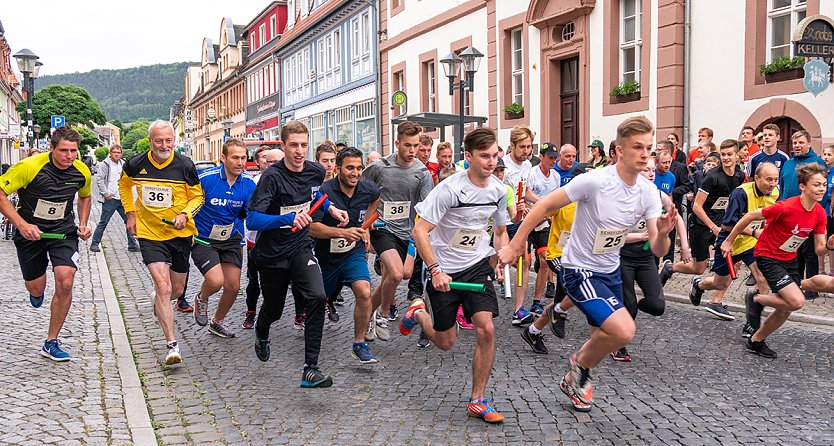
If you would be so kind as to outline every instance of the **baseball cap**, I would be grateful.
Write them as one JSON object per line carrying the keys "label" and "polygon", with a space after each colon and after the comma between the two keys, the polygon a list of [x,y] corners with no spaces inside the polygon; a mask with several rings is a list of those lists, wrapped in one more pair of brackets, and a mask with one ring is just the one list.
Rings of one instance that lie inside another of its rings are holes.
{"label": "baseball cap", "polygon": [[497,163],[494,169],[504,169],[506,168],[505,163],[504,163],[502,158],[498,158]]}
{"label": "baseball cap", "polygon": [[539,151],[540,155],[553,156],[558,156],[559,152],[557,147],[554,143],[546,142],[540,145]]}
{"label": "baseball cap", "polygon": [[604,145],[602,141],[600,140],[593,140],[593,142],[587,147],[596,147],[602,149],[604,149]]}

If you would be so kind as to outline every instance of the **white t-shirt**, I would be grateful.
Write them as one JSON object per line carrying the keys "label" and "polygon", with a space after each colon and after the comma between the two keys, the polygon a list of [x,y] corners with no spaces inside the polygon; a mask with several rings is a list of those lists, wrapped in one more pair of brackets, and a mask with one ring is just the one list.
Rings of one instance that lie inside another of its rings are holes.
{"label": "white t-shirt", "polygon": [[532,166],[531,162],[528,160],[524,160],[520,165],[514,162],[510,154],[507,154],[502,158],[505,165],[505,173],[504,182],[512,187],[517,193],[518,183],[522,182],[526,185],[531,172]]}
{"label": "white t-shirt", "polygon": [[429,234],[433,253],[442,270],[446,273],[456,273],[467,269],[496,252],[490,245],[489,234],[485,231],[492,217],[495,226],[506,226],[510,221],[507,211],[506,190],[502,182],[492,175],[486,188],[477,187],[469,180],[467,170],[453,175],[437,185],[422,202],[416,205],[415,209],[419,217],[436,226]]}
{"label": "white t-shirt", "polygon": [[652,182],[638,174],[635,186],[629,186],[624,183],[617,172],[615,166],[608,166],[576,177],[563,187],[569,199],[577,203],[576,213],[571,232],[571,236],[562,258],[562,264],[566,267],[574,269],[584,269],[604,273],[611,273],[619,267],[619,253],[629,229],[642,219],[646,220],[659,217],[662,210],[660,198],[656,188]]}

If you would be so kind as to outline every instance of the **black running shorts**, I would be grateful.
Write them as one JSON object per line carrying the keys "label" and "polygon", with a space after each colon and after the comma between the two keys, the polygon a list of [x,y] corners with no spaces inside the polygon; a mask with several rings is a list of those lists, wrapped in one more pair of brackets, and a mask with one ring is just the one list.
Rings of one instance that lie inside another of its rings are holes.
{"label": "black running shorts", "polygon": [[391,233],[383,229],[379,229],[371,231],[370,236],[371,243],[377,255],[381,255],[384,252],[393,249],[397,250],[402,262],[405,262],[408,248],[408,241],[403,241]]}
{"label": "black running shorts", "polygon": [[240,268],[242,267],[242,252],[241,237],[237,235],[225,241],[211,241],[211,245],[207,247],[196,243],[191,247],[191,257],[198,270],[204,275],[214,267],[220,264],[232,264]]}
{"label": "black running shorts", "polygon": [[57,266],[69,266],[78,270],[77,262],[79,258],[78,249],[78,238],[62,239],[42,239],[34,241],[23,238],[20,234],[16,233],[14,241],[23,278],[27,281],[38,279],[46,273],[47,265],[51,262],[53,269]]}
{"label": "black running shorts", "polygon": [[192,245],[192,237],[179,237],[167,240],[160,241],[145,239],[138,239],[143,262],[146,266],[155,263],[165,263],[169,265],[171,270],[176,273],[184,274],[188,273],[190,267],[189,256]]}
{"label": "black running shorts", "polygon": [[759,269],[766,279],[769,286],[774,293],[778,293],[782,289],[793,283],[800,287],[801,282],[801,278],[798,271],[798,267],[796,259],[789,261],[783,261],[761,256],[754,258]]}
{"label": "black running shorts", "polygon": [[456,273],[449,274],[453,281],[474,283],[486,285],[484,293],[451,290],[447,292],[442,292],[435,290],[429,278],[426,284],[426,290],[428,295],[433,317],[433,326],[436,331],[445,331],[455,326],[458,307],[462,305],[465,319],[471,322],[471,316],[478,312],[486,311],[492,313],[493,317],[497,317],[499,313],[498,303],[493,284],[490,278],[494,273],[488,259],[484,259],[467,269]]}

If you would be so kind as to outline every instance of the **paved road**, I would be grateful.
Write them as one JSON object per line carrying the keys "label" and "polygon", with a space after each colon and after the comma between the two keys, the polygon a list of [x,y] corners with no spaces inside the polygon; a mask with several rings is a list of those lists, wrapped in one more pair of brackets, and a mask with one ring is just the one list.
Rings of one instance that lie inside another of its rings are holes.
{"label": "paved road", "polygon": [[[331,389],[299,389],[303,338],[286,317],[274,325],[272,332],[272,358],[264,365],[253,354],[254,333],[240,328],[245,305],[241,297],[228,317],[239,337],[229,340],[217,338],[194,324],[192,315],[175,315],[185,363],[171,368],[160,366],[166,352],[162,334],[153,317],[151,304],[152,284],[138,254],[128,253],[119,225],[112,225],[105,239],[105,250],[147,394],[158,437],[164,444],[202,444],[209,441],[231,444],[303,444],[335,441],[352,444],[538,444],[760,444],[834,444],[832,350],[834,329],[790,323],[769,342],[780,355],[778,360],[767,360],[745,353],[739,332],[742,322],[721,322],[689,306],[671,304],[663,317],[640,316],[638,333],[630,349],[635,361],[629,365],[606,361],[594,372],[596,405],[589,415],[571,411],[557,384],[566,369],[566,357],[580,346],[588,332],[576,314],[569,320],[567,340],[546,339],[552,353],[545,356],[532,353],[509,322],[509,302],[501,301],[502,316],[497,321],[497,361],[488,391],[507,418],[502,425],[492,426],[466,416],[464,404],[469,392],[472,333],[462,332],[459,344],[450,352],[417,349],[415,337],[394,336],[390,342],[373,342],[372,349],[382,362],[374,367],[360,366],[348,353],[353,331],[346,306],[341,323],[326,325],[320,366],[335,379]],[[192,268],[190,295],[199,284],[199,274]],[[405,306],[403,286],[398,297],[401,309]],[[217,296],[211,299],[211,312],[216,304]]]}

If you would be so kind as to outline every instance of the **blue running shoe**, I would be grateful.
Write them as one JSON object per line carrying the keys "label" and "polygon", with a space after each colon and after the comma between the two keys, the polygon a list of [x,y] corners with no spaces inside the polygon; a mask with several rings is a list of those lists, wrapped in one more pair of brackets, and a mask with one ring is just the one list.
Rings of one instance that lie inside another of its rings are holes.
{"label": "blue running shoe", "polygon": [[534,300],[530,307],[530,308],[529,312],[537,315],[541,316],[544,310],[544,306],[541,302],[540,300]]}
{"label": "blue running shoe", "polygon": [[37,297],[30,294],[29,298],[30,300],[30,304],[35,308],[39,308],[41,307],[44,300],[44,294],[42,293],[41,295]]}
{"label": "blue running shoe", "polygon": [[409,335],[418,324],[416,317],[417,311],[425,311],[426,309],[424,301],[420,298],[416,298],[411,303],[406,312],[400,321],[400,331],[403,336]]}
{"label": "blue running shoe", "polygon": [[514,314],[512,320],[512,325],[516,326],[520,326],[531,323],[535,319],[534,315],[526,310],[522,307],[517,310]]}
{"label": "blue running shoe", "polygon": [[353,343],[352,350],[352,355],[359,360],[360,363],[365,364],[375,364],[379,362],[370,351],[369,348],[365,342],[360,343]]}
{"label": "blue running shoe", "polygon": [[305,365],[303,373],[300,387],[305,388],[325,388],[333,386],[331,377],[323,375],[320,371],[317,365]]}
{"label": "blue running shoe", "polygon": [[72,358],[69,354],[61,349],[56,338],[52,340],[47,340],[44,344],[41,350],[41,355],[52,360],[56,362],[63,362],[68,361]]}

